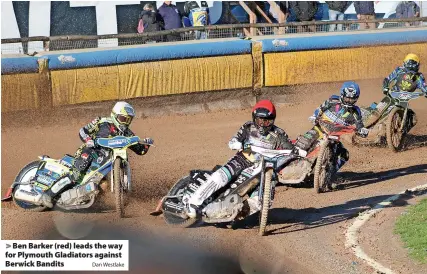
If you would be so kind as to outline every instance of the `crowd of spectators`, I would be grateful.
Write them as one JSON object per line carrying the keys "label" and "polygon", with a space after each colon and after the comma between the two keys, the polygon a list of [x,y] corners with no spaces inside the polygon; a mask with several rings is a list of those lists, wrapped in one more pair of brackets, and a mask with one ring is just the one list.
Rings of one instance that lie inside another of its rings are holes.
{"label": "crowd of spectators", "polygon": [[[185,1],[183,14],[171,1],[165,1],[157,10],[150,4],[146,4],[140,14],[138,28],[138,33],[149,32],[153,32],[161,30],[170,30],[184,27],[201,26],[211,25],[208,6],[206,1]],[[374,1],[325,1],[328,7],[329,21],[345,20],[344,13],[353,2],[357,20],[371,20],[376,18]],[[286,17],[293,16],[293,21],[300,22],[306,22],[315,21],[318,10],[318,1],[280,1],[280,9],[284,12]],[[403,1],[396,7],[396,18],[411,18],[420,16],[420,8],[414,1]],[[160,38],[151,38],[152,42],[161,40],[172,41],[180,40],[180,33],[172,33]],[[316,26],[314,25],[297,26],[297,32],[316,32]],[[193,31],[194,39],[204,39],[208,38],[208,33],[204,31]],[[331,24],[327,27],[329,31],[341,31],[346,28],[341,24]],[[360,29],[372,29],[376,28],[376,23],[366,23],[362,22],[358,24]],[[409,26],[415,25],[419,22],[408,23],[404,25]]]}
{"label": "crowd of spectators", "polygon": [[[153,5],[149,4],[145,5],[139,17],[138,30],[139,33],[156,31],[161,30],[170,30],[184,27],[199,26],[205,26],[209,24],[209,10],[206,1],[187,1],[184,6],[184,14],[182,14],[176,6],[170,1],[165,1],[155,12]],[[166,41],[173,41],[180,40],[180,33],[172,33],[167,35],[166,36]],[[203,31],[196,31],[194,34],[196,39],[207,39],[207,33]],[[158,41],[162,38],[156,37],[150,40]],[[202,3],[200,6],[198,2]]]}

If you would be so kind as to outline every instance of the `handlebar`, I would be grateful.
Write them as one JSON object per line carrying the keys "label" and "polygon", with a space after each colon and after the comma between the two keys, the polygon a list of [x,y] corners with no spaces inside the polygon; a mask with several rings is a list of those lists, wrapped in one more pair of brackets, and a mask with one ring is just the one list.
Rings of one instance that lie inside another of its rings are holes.
{"label": "handlebar", "polygon": [[289,156],[300,156],[296,151],[295,153],[295,149],[289,150],[281,150],[267,149],[262,147],[251,145],[246,145],[244,149],[241,151],[253,152],[257,153],[265,157],[270,158],[275,158]]}
{"label": "handlebar", "polygon": [[[354,126],[347,126],[340,124],[335,123],[324,120],[319,120],[321,121],[317,121],[316,126],[318,126],[323,133],[329,135],[341,135],[338,133],[353,133],[356,129],[356,127]],[[334,127],[334,130],[329,131],[328,129],[326,132],[322,124],[326,124]]]}

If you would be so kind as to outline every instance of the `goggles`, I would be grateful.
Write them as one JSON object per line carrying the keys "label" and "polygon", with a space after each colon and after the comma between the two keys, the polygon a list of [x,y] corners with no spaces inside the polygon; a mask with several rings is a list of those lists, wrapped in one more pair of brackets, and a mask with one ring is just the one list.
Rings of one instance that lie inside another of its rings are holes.
{"label": "goggles", "polygon": [[132,121],[133,117],[124,115],[117,114],[119,115],[116,115],[116,117],[117,121],[121,124],[128,125],[130,125],[131,121]]}
{"label": "goggles", "polygon": [[274,121],[274,120],[269,119],[265,119],[257,117],[255,119],[255,124],[258,126],[263,127],[267,127],[273,125]]}
{"label": "goggles", "polygon": [[343,101],[345,104],[354,105],[357,101],[359,99],[355,98],[343,97]]}

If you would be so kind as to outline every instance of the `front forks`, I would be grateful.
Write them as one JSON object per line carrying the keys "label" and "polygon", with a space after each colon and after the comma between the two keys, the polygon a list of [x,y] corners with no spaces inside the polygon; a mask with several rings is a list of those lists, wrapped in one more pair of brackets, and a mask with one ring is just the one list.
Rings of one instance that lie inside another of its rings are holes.
{"label": "front forks", "polygon": [[[128,161],[122,158],[122,164],[125,168],[126,169],[125,172],[124,177],[126,185],[126,190],[131,191],[131,175],[130,166]],[[112,162],[112,166],[113,166],[110,172],[110,187],[112,194],[114,191],[114,163],[117,158],[116,156]]]}
{"label": "front forks", "polygon": [[405,108],[404,114],[402,119],[402,123],[399,129],[400,132],[405,133],[407,133],[403,131],[406,131],[406,128],[407,122],[406,122],[408,114],[408,108]]}

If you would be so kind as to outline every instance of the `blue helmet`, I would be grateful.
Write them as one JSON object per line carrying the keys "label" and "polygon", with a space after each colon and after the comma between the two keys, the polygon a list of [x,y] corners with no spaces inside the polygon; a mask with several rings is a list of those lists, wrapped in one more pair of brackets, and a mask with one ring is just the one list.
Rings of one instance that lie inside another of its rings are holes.
{"label": "blue helmet", "polygon": [[343,84],[340,90],[340,99],[341,103],[345,106],[354,106],[357,101],[360,95],[360,88],[358,84],[352,81],[348,81]]}

